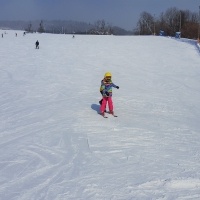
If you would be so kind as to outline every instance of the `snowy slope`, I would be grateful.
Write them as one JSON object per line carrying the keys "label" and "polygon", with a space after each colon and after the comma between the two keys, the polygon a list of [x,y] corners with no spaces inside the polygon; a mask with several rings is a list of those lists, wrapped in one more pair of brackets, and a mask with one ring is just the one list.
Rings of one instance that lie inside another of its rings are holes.
{"label": "snowy slope", "polygon": [[[200,98],[200,60],[199,53],[195,45],[168,38],[152,36],[86,36],[76,35],[74,40],[71,35],[29,34],[25,36],[20,31],[15,38],[15,31],[8,31],[0,41],[0,200],[122,200],[148,200],[153,199],[171,200],[200,199]],[[111,71],[113,75],[113,82],[120,86],[119,90],[113,89],[114,110],[119,117],[115,118],[109,115],[107,120],[97,114],[99,107],[98,102],[101,98],[99,91],[100,82],[106,71]],[[36,40],[40,41],[40,50],[34,49]]]}

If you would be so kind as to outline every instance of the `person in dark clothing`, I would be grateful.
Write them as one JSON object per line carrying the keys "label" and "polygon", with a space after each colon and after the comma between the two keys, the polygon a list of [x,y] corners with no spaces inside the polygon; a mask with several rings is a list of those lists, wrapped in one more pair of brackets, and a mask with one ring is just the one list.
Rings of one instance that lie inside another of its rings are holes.
{"label": "person in dark clothing", "polygon": [[35,44],[36,45],[36,49],[39,49],[39,41],[37,40]]}

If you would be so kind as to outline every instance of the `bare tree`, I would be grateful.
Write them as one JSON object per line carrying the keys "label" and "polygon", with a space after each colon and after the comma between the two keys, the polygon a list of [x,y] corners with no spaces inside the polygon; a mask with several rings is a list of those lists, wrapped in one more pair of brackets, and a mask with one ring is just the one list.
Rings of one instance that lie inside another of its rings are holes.
{"label": "bare tree", "polygon": [[33,32],[32,28],[32,24],[31,21],[28,25],[27,29],[24,30],[28,32],[31,33]]}
{"label": "bare tree", "polygon": [[175,33],[180,31],[181,32],[181,36],[184,37],[188,38],[195,39],[197,38],[198,28],[198,14],[190,11],[188,10],[178,10],[177,8],[173,7],[172,7],[161,13],[159,19],[155,20],[152,15],[146,12],[141,13],[140,17],[137,24],[137,28],[134,30],[135,34],[139,34],[143,35],[148,34],[152,34],[153,32],[153,27],[158,33],[158,31],[163,30],[164,31],[166,35],[175,36]]}
{"label": "bare tree", "polygon": [[180,30],[180,17],[181,13],[177,8],[173,7],[173,8],[166,9],[168,10],[164,13],[163,18],[166,26],[166,30],[167,34],[172,36],[173,35]]}
{"label": "bare tree", "polygon": [[137,24],[137,27],[139,34],[145,35],[144,34],[150,35],[148,34],[153,34],[154,30],[154,18],[150,13],[144,12],[142,13],[141,14],[139,20]]}
{"label": "bare tree", "polygon": [[90,30],[89,32],[92,34],[105,35],[112,34],[113,31],[112,30],[111,25],[108,24],[107,26],[105,20],[97,20],[94,24],[94,29]]}
{"label": "bare tree", "polygon": [[38,32],[41,33],[45,32],[44,25],[43,26],[43,21],[41,21],[38,29]]}

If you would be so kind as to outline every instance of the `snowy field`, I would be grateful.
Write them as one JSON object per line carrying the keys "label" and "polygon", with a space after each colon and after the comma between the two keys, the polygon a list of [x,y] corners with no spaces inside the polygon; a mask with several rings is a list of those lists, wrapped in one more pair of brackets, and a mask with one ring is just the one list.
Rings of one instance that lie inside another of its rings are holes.
{"label": "snowy field", "polygon": [[[23,32],[17,31],[17,38],[14,31],[7,31],[3,38],[0,38],[0,200],[7,200],[200,200],[200,54],[196,45],[175,39],[156,36],[101,36],[77,35],[72,39],[72,35],[30,34],[23,36]],[[101,96],[99,92],[100,82],[107,71],[112,72],[114,84],[119,85],[119,90],[113,89],[114,112],[119,116],[115,118],[107,114],[107,120],[98,114]],[[40,41],[40,50],[35,49],[36,40]]]}

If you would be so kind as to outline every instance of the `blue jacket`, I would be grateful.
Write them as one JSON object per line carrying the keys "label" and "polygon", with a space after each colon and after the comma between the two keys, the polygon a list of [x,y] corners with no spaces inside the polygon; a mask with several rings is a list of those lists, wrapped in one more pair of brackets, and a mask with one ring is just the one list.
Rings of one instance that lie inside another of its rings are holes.
{"label": "blue jacket", "polygon": [[109,93],[109,97],[113,96],[112,95],[112,87],[117,88],[117,87],[114,83],[113,84],[111,79],[109,82],[104,81],[106,80],[104,78],[101,82],[100,92],[101,92],[104,97],[108,97],[108,95],[106,93],[108,92]]}

